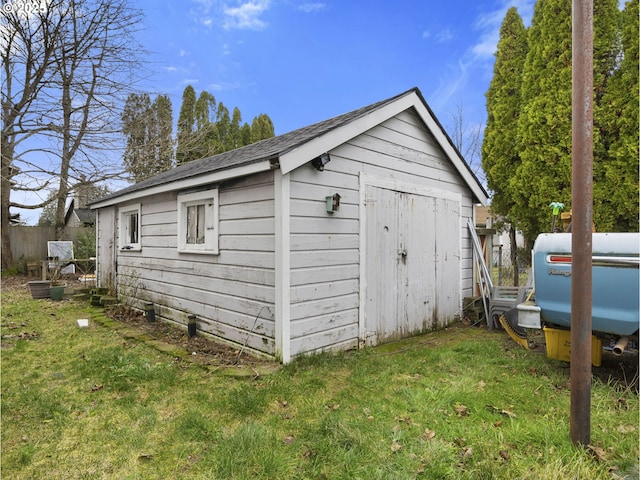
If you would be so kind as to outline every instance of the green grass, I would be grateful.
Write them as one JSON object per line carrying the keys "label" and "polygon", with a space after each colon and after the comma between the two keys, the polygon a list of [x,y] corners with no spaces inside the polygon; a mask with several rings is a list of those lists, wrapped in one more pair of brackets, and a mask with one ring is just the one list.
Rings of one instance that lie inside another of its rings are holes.
{"label": "green grass", "polygon": [[268,376],[252,379],[237,379],[175,359],[148,346],[124,339],[116,332],[91,321],[88,330],[75,327],[76,318],[95,318],[101,312],[82,303],[32,300],[26,292],[2,292],[2,459],[2,478],[185,479],[583,479],[638,478],[638,398],[635,392],[614,383],[595,380],[592,387],[591,438],[600,458],[571,444],[569,437],[569,370],[565,364],[515,346],[504,334],[477,328],[452,328],[395,344],[356,352],[302,358]]}

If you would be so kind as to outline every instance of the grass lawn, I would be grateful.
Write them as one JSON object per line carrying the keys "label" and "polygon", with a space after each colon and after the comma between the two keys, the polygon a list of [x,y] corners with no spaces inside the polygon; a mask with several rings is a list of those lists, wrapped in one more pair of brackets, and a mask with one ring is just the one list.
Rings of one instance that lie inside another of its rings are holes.
{"label": "grass lawn", "polygon": [[[569,366],[514,345],[505,334],[478,328],[452,328],[392,345],[335,355],[319,355],[300,359],[264,377],[231,378],[217,370],[176,359],[145,344],[126,340],[116,331],[93,321],[102,313],[82,302],[32,300],[26,289],[2,291],[1,410],[1,473],[3,479],[408,479],[579,479],[638,478],[638,398],[635,391],[616,382],[593,379],[590,449],[574,448],[569,439]],[[90,318],[90,328],[76,328],[78,318]]]}

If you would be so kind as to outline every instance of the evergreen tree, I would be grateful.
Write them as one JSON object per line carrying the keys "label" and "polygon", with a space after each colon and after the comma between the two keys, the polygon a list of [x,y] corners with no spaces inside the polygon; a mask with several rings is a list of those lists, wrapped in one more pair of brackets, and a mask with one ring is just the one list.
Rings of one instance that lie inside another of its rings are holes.
{"label": "evergreen tree", "polygon": [[[502,216],[510,225],[512,243],[510,247],[512,265],[517,265],[517,249],[515,231],[517,224],[511,217],[514,194],[510,189],[510,179],[514,176],[521,161],[516,144],[518,119],[521,107],[521,90],[522,72],[527,52],[527,32],[522,20],[515,7],[511,7],[507,12],[500,31],[500,37],[495,55],[494,74],[486,95],[488,117],[482,147],[482,165],[486,176],[488,188],[493,192],[491,203],[492,214]],[[514,271],[514,285],[520,284],[517,267]]]}
{"label": "evergreen tree", "polygon": [[515,7],[511,7],[507,12],[500,31],[500,39],[497,46],[493,77],[486,95],[488,117],[482,147],[482,165],[486,175],[488,188],[493,192],[491,204],[492,213],[508,218],[513,204],[513,195],[509,188],[509,179],[514,175],[520,163],[520,159],[516,145],[517,125],[521,104],[520,96],[521,90],[522,72],[527,51],[527,33],[521,18]]}
{"label": "evergreen tree", "polygon": [[[550,202],[561,202],[569,207],[571,203],[571,175],[572,167],[571,144],[572,135],[571,106],[572,79],[571,74],[572,53],[571,48],[571,4],[560,0],[537,0],[529,34],[529,48],[523,72],[522,89],[523,108],[518,123],[518,149],[522,162],[511,182],[515,203],[511,216],[517,219],[528,241],[532,241],[538,233],[549,230],[551,214],[549,206]],[[599,106],[614,68],[617,55],[617,5],[615,0],[594,0],[594,7],[594,67],[593,77],[594,91],[594,123],[601,123]],[[607,139],[600,136],[597,127],[594,131],[594,171],[598,171]]]}
{"label": "evergreen tree", "polygon": [[182,103],[178,120],[177,129],[176,161],[178,165],[191,161],[197,157],[192,150],[193,150],[196,115],[195,109],[196,99],[195,89],[189,84],[183,92]]}
{"label": "evergreen tree", "polygon": [[251,126],[251,142],[253,143],[265,139],[273,137],[275,135],[274,131],[274,127],[272,122],[269,116],[265,114],[260,114],[253,119]]}
{"label": "evergreen tree", "polygon": [[599,231],[638,231],[639,206],[638,202],[639,176],[639,154],[638,145],[639,117],[638,109],[639,101],[639,16],[638,1],[632,0],[627,2],[621,16],[621,37],[623,53],[617,68],[609,81],[598,105],[599,121],[597,125],[602,139],[603,157],[594,166],[594,223]]}
{"label": "evergreen tree", "polygon": [[146,178],[145,171],[145,160],[149,155],[148,149],[149,145],[149,126],[151,122],[149,115],[151,103],[148,93],[138,94],[131,93],[128,97],[122,115],[122,131],[126,138],[126,145],[123,160],[124,166],[126,170],[136,182]]}
{"label": "evergreen tree", "polygon": [[241,144],[243,146],[251,144],[251,127],[248,123],[244,123],[240,130]]}
{"label": "evergreen tree", "polygon": [[134,182],[137,182],[171,168],[173,164],[172,121],[172,108],[170,100],[167,96],[160,95],[151,103],[149,95],[145,94],[130,94],[125,105],[122,116],[122,129],[127,141],[123,159],[124,166]]}
{"label": "evergreen tree", "polygon": [[196,101],[196,91],[189,85],[184,91],[178,126],[178,134],[176,154],[177,163],[181,164],[190,161],[211,156],[244,146],[261,139],[274,136],[273,124],[267,115],[261,114],[259,118],[259,127],[254,128],[246,123],[242,124],[242,116],[239,108],[234,107],[232,115],[222,101],[216,104],[216,100],[212,94],[206,91],[202,91]]}
{"label": "evergreen tree", "polygon": [[202,90],[195,105],[195,130],[192,139],[193,144],[191,149],[193,153],[191,160],[208,157],[215,154],[219,144],[215,131],[215,121],[217,110],[215,97],[210,93]]}
{"label": "evergreen tree", "polygon": [[217,109],[216,120],[216,134],[218,141],[218,147],[214,153],[220,153],[231,150],[229,136],[231,124],[231,120],[229,111],[222,102],[219,102]]}
{"label": "evergreen tree", "polygon": [[243,146],[241,139],[241,123],[242,119],[240,111],[236,106],[233,110],[229,132],[229,140],[228,145],[230,149],[234,149]]}
{"label": "evergreen tree", "polygon": [[173,122],[172,103],[168,96],[164,95],[158,95],[152,105],[152,118],[153,120],[150,131],[150,137],[153,155],[152,158],[153,167],[149,169],[149,176],[168,170],[173,167],[173,141],[172,136],[173,130],[172,126]]}
{"label": "evergreen tree", "polygon": [[538,0],[535,6],[532,22],[528,35],[529,47],[523,70],[522,85],[522,108],[518,122],[518,149],[521,160],[516,175],[511,178],[510,190],[513,194],[514,204],[511,216],[522,230],[528,242],[533,241],[540,232],[549,231],[551,218],[549,206],[550,202],[561,202],[569,206],[571,198],[571,67],[572,61],[571,38],[571,3],[563,0]]}

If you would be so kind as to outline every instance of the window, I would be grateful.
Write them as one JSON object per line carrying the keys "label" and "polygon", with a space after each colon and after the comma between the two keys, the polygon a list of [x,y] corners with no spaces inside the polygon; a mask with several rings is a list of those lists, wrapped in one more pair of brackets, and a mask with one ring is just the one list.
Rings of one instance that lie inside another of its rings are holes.
{"label": "window", "polygon": [[182,252],[218,254],[218,189],[207,191],[178,195],[178,250]]}
{"label": "window", "polygon": [[124,250],[141,250],[140,233],[140,204],[131,206],[120,209],[120,248]]}

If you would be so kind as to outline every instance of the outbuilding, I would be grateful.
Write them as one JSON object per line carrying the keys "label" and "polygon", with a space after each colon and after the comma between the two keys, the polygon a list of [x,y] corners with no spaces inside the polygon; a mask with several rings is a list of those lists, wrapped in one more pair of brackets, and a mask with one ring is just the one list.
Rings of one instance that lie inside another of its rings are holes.
{"label": "outbuilding", "polygon": [[472,241],[466,224],[473,220],[473,204],[486,204],[487,194],[434,115],[417,87],[383,101],[285,134],[217,155],[184,164],[95,201],[91,206],[97,213],[97,276],[99,285],[109,288],[137,308],[153,302],[156,318],[184,325],[195,316],[198,331],[270,356],[284,363],[299,355],[323,350],[356,348],[388,342],[449,325],[461,314],[462,298],[473,293]]}

